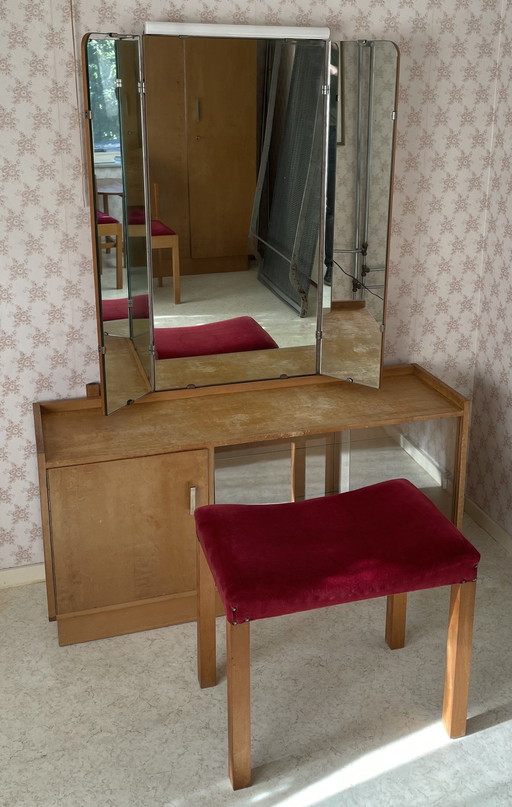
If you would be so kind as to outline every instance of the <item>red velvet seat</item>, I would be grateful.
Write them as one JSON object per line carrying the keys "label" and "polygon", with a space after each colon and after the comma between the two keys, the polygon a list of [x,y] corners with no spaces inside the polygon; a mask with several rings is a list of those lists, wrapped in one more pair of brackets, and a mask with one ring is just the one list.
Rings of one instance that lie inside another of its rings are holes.
{"label": "red velvet seat", "polygon": [[[118,298],[116,299],[103,299],[101,307],[102,309],[102,318],[104,322],[128,318],[128,298]],[[149,308],[148,295],[135,295],[132,299],[132,314],[134,319],[147,319],[149,316]]]}
{"label": "red velvet seat", "polygon": [[[161,220],[159,216],[159,188],[157,183],[151,183],[151,209],[152,213],[151,226],[151,248],[155,254],[153,262],[153,276],[157,278],[161,287],[163,283],[163,277],[169,273],[161,259],[161,251],[165,249],[171,249],[171,271],[173,279],[173,294],[174,304],[179,304],[181,299],[180,250],[178,234]],[[128,209],[128,233],[130,237],[142,237],[146,236],[145,223],[145,210],[142,206]]]}
{"label": "red velvet seat", "polygon": [[[151,236],[176,235],[175,231],[160,221],[152,219],[151,224]],[[145,212],[143,208],[138,208],[132,209],[128,212],[128,225],[145,225]]]}
{"label": "red velvet seat", "polygon": [[155,328],[155,347],[157,359],[161,359],[220,354],[278,348],[277,344],[269,334],[252,318],[248,316],[243,316],[221,321],[199,325],[173,328]]}
{"label": "red velvet seat", "polygon": [[97,224],[103,224],[114,223],[118,225],[119,221],[113,217],[101,211],[97,210],[96,212],[97,218]]}
{"label": "red velvet seat", "polygon": [[198,618],[199,679],[202,687],[215,684],[214,581],[226,610],[228,649],[228,694],[230,775],[235,789],[250,785],[249,624],[254,620],[382,596],[388,597],[386,643],[393,649],[404,645],[406,592],[451,585],[452,591],[443,721],[451,737],[465,734],[474,596],[479,553],[421,491],[404,479],[379,483],[362,489],[323,498],[275,505],[210,505],[197,508],[195,516],[200,549],[198,556],[199,597]]}

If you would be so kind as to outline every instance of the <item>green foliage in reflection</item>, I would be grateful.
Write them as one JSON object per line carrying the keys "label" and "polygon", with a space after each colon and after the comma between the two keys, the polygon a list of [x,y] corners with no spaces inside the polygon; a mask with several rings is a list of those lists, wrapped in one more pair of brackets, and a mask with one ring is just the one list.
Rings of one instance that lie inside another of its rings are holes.
{"label": "green foliage in reflection", "polygon": [[119,141],[120,135],[118,102],[116,88],[117,74],[115,40],[104,39],[98,40],[91,39],[87,44],[87,53],[90,101],[93,118],[93,126],[95,146],[99,148],[107,141]]}

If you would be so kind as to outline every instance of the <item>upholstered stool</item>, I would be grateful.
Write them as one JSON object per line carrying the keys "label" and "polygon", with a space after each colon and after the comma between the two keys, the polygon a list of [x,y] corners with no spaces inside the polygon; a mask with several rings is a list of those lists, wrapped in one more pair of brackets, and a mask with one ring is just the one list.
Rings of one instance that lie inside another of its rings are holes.
{"label": "upholstered stool", "polygon": [[[153,276],[158,278],[159,286],[162,286],[165,271],[161,261],[161,249],[171,249],[171,268],[173,280],[173,295],[175,304],[180,304],[181,300],[180,246],[178,234],[166,224],[158,219],[158,206],[153,200],[153,213],[156,217],[151,219],[151,249],[156,252],[156,261],[153,267]],[[128,233],[130,237],[140,237],[146,235],[145,218],[145,208],[136,208],[128,210]]]}
{"label": "upholstered stool", "polygon": [[252,317],[242,316],[225,320],[197,325],[167,328],[155,328],[155,347],[157,359],[176,358],[251,351],[255,350],[274,349],[279,346],[272,337]]}
{"label": "upholstered stool", "polygon": [[[102,299],[101,307],[102,311],[102,320],[105,322],[123,319],[127,319],[129,315],[128,302],[128,298],[114,298],[112,299]],[[135,319],[149,319],[149,309],[148,294],[145,295],[136,295],[132,297],[132,317]]]}
{"label": "upholstered stool", "polygon": [[100,268],[102,270],[102,250],[109,252],[111,248],[116,248],[116,288],[120,290],[123,286],[122,256],[123,254],[123,236],[121,223],[116,219],[101,211],[97,211],[96,216],[97,220],[96,224],[97,228]]}
{"label": "upholstered stool", "polygon": [[377,597],[387,596],[386,640],[391,650],[405,645],[406,592],[451,585],[451,595],[442,722],[451,738],[465,734],[476,576],[479,553],[433,503],[407,480],[399,479],[328,497],[274,505],[206,505],[195,510],[198,545],[198,671],[202,688],[216,684],[215,615],[215,585],[226,609],[229,771],[234,790],[251,784],[250,718],[249,625],[254,620]]}

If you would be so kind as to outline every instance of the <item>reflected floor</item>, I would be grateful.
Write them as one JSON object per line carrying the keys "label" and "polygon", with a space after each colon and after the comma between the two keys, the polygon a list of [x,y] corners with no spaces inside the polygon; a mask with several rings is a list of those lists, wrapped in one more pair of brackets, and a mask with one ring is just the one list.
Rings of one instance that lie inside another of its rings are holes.
{"label": "reflected floor", "polygon": [[[300,318],[297,311],[283,301],[259,281],[256,265],[245,271],[182,276],[181,304],[174,305],[172,278],[164,278],[162,287],[153,282],[155,322],[157,328],[196,326],[240,316],[250,316],[266,330],[283,350],[279,356],[257,355],[257,351],[252,351],[250,358],[241,352],[236,356],[210,358],[193,376],[188,361],[183,369],[174,362],[172,367],[159,363],[156,385],[158,389],[182,387],[192,384],[199,386],[212,383],[226,383],[283,376],[307,375],[314,373],[316,365],[316,310],[317,288],[310,285],[310,302],[308,316]],[[331,290],[327,285],[324,289],[324,308],[322,354],[322,373],[353,380],[375,388],[379,383],[382,336],[378,324],[366,308],[345,308],[329,312]],[[105,296],[113,298],[126,296],[126,288],[116,290],[112,265],[114,256],[106,256],[102,280]],[[145,292],[145,271],[142,267],[133,273],[133,295]],[[108,332],[115,335],[128,335],[127,321],[115,321],[108,324]]]}
{"label": "reflected floor", "polygon": [[[316,317],[316,287],[311,284],[308,315],[300,319],[298,312],[284,302],[258,281],[256,267],[245,271],[181,276],[181,303],[176,306],[173,302],[171,277],[164,278],[162,287],[155,280],[153,288],[156,327],[175,327],[203,324],[238,316],[251,316],[273,337],[280,347],[293,347],[315,343]],[[116,290],[111,256],[106,256],[103,283],[104,294],[108,298],[124,297],[127,293],[126,284],[122,290]],[[145,270],[141,268],[134,273],[133,295],[145,291]],[[330,292],[327,288],[324,295],[329,298]]]}
{"label": "reflected floor", "polygon": [[[341,489],[346,490],[359,488],[377,481],[398,478],[405,478],[422,490],[446,515],[450,516],[451,498],[447,482],[451,478],[452,469],[437,469],[425,462],[423,467],[402,447],[399,427],[376,427],[344,433],[343,438],[341,468]],[[290,445],[281,442],[273,445],[263,444],[249,447],[217,449],[216,458],[215,496],[217,502],[242,501],[247,504],[284,502],[290,499]],[[325,483],[325,437],[313,437],[306,440],[306,499],[324,495]],[[240,492],[239,475],[248,473],[251,478],[251,485]],[[378,469],[371,468],[378,456]]]}
{"label": "reflected floor", "polygon": [[[384,602],[373,600],[257,622],[252,631],[253,788],[234,793],[228,784],[226,758],[226,693],[223,624],[219,619],[219,686],[200,691],[196,680],[195,626],[190,624],[62,648],[57,647],[56,626],[46,621],[44,585],[38,584],[0,591],[0,628],[6,652],[0,655],[0,679],[2,683],[2,721],[0,729],[0,790],[3,802],[10,807],[203,807],[433,807],[500,807],[512,803],[512,679],[512,621],[502,616],[512,612],[511,556],[468,518],[464,530],[481,552],[467,737],[449,742],[439,726],[449,593],[442,589],[414,593],[410,598],[406,648],[391,652],[384,643]],[[385,437],[375,434],[359,444],[352,466],[352,478],[368,484],[390,474],[410,475],[427,489],[436,484],[395,446],[377,444]],[[222,468],[218,494],[246,502],[256,483],[265,499],[281,482],[274,461],[262,463],[256,476],[254,463],[240,463],[229,472]]]}

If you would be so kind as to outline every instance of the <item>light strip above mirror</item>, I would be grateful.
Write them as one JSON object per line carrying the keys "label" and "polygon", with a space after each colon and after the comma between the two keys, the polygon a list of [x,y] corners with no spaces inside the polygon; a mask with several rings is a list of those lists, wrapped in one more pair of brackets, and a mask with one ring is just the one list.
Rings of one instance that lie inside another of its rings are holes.
{"label": "light strip above mirror", "polygon": [[145,22],[144,33],[150,35],[185,36],[213,36],[221,38],[228,38],[232,37],[241,38],[282,39],[313,39],[330,40],[330,29],[326,27],[272,26],[250,25],[194,23],[154,22]]}

